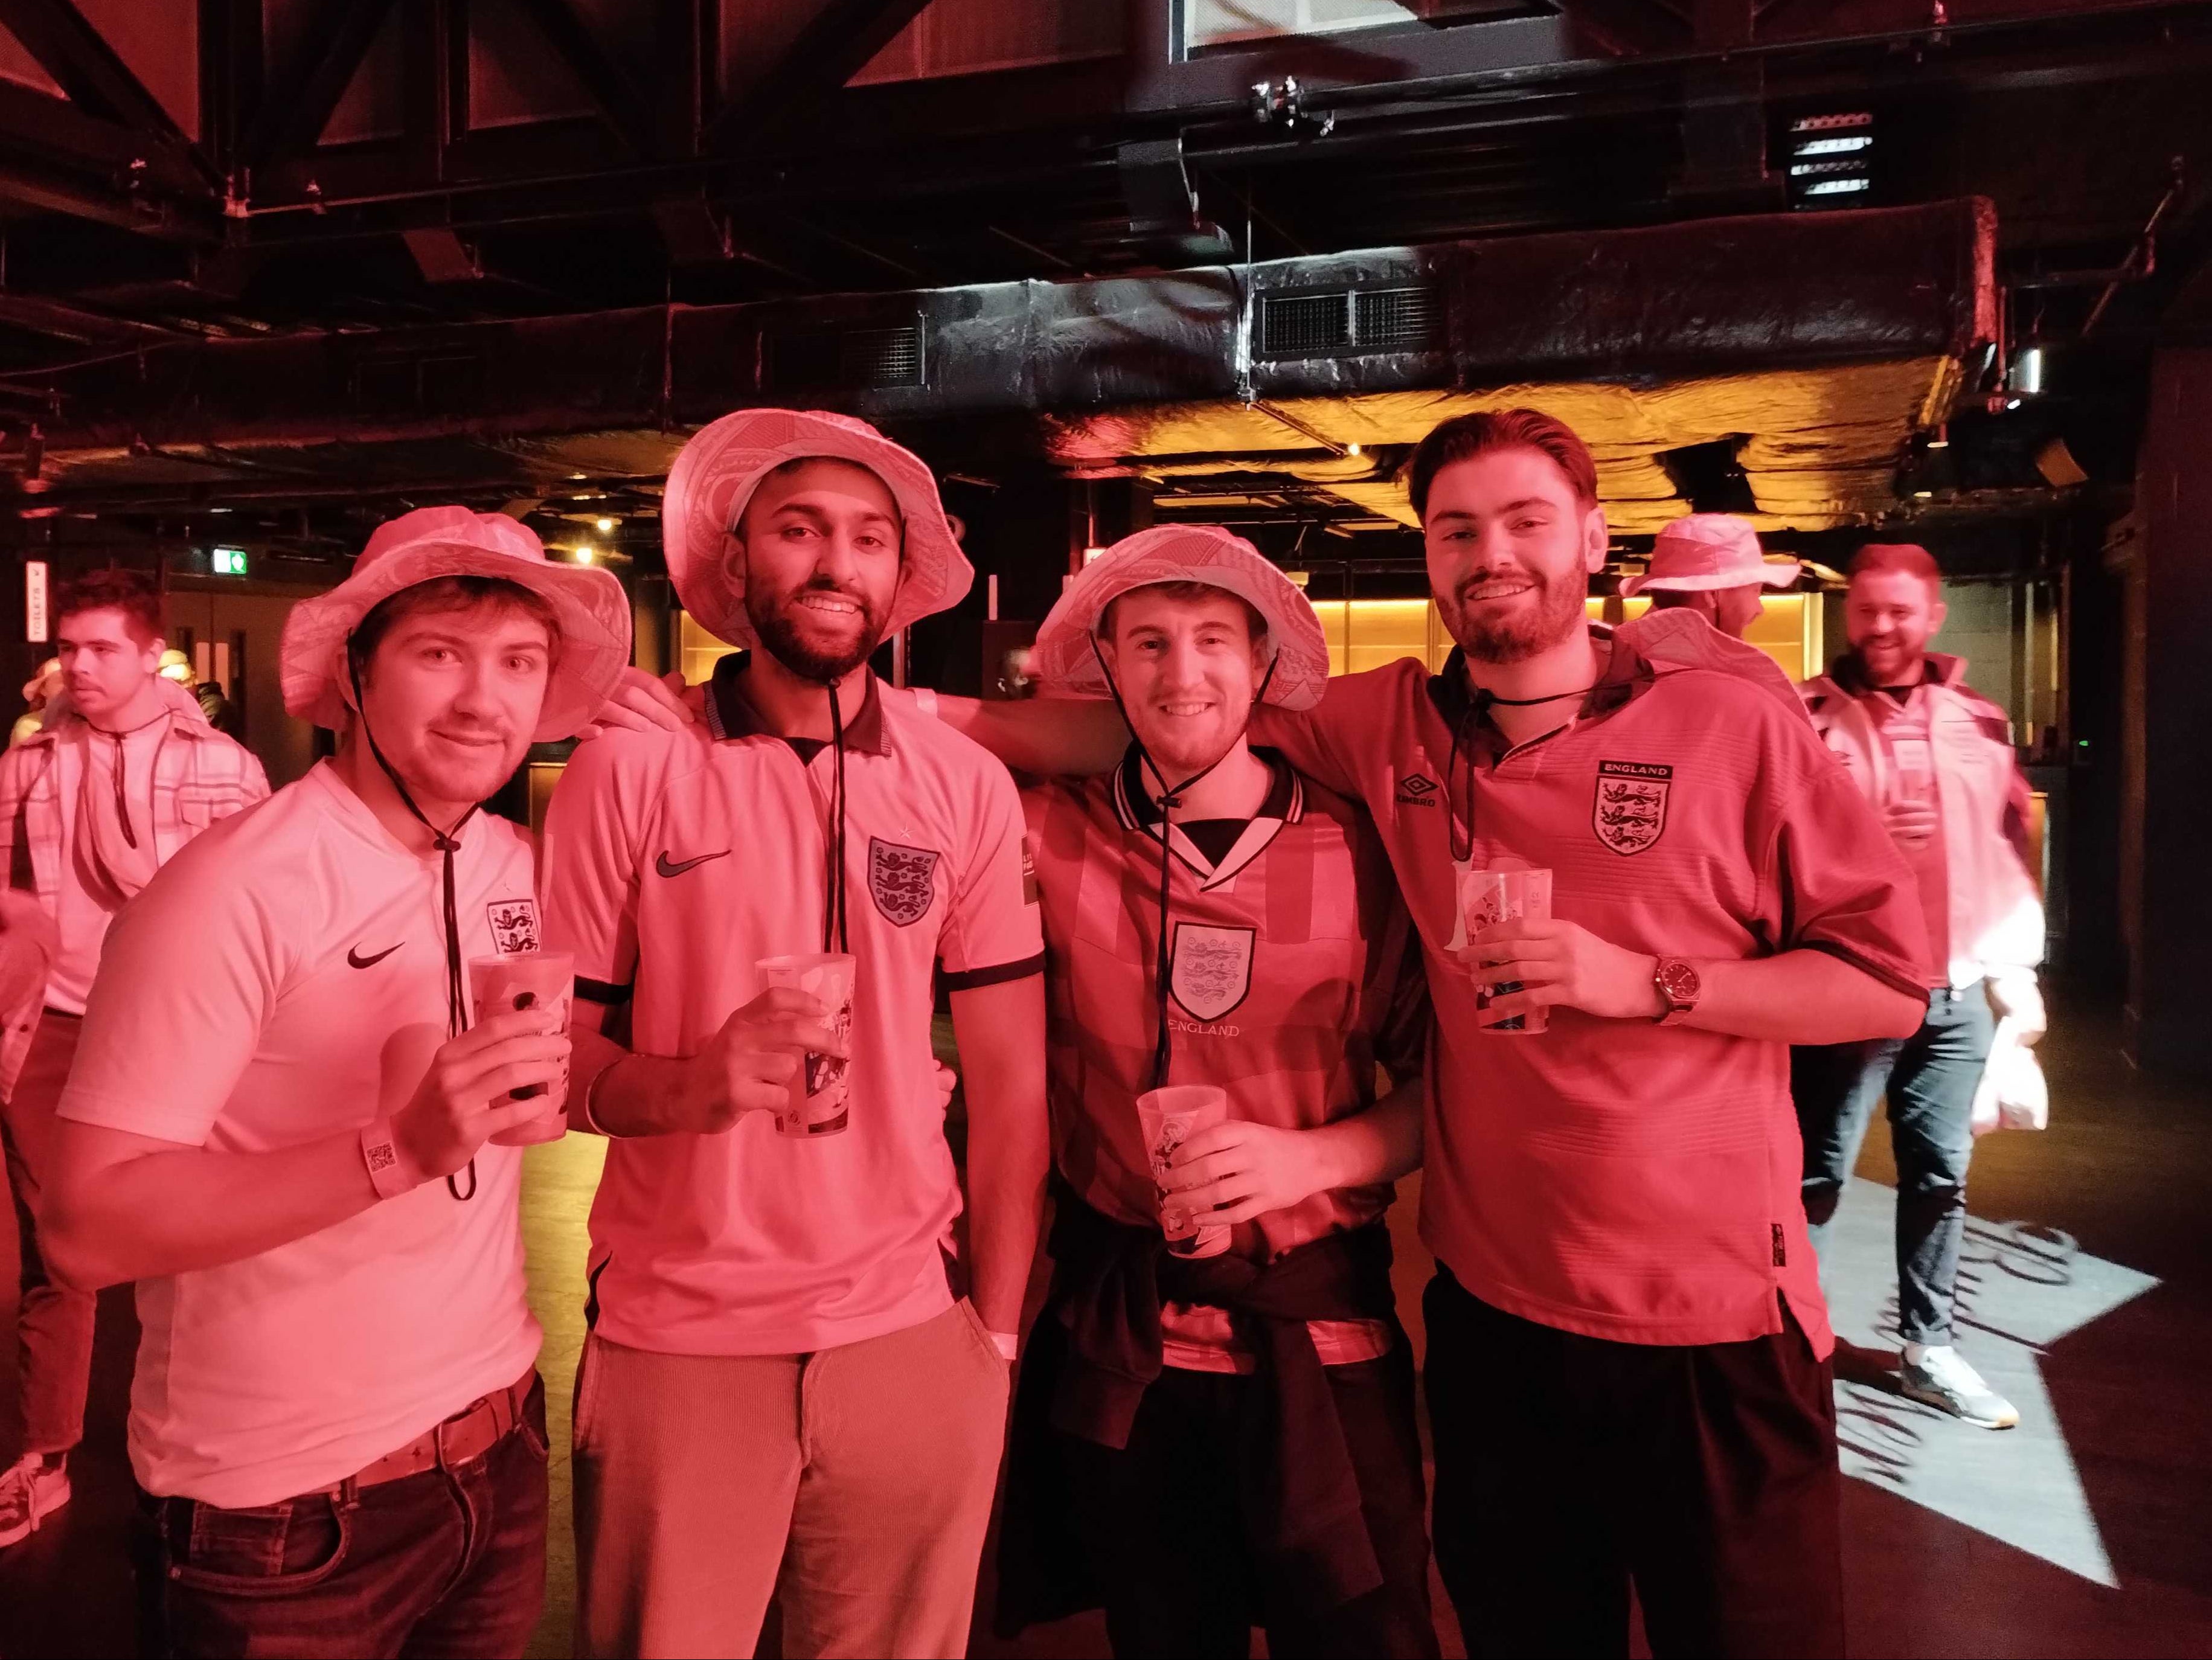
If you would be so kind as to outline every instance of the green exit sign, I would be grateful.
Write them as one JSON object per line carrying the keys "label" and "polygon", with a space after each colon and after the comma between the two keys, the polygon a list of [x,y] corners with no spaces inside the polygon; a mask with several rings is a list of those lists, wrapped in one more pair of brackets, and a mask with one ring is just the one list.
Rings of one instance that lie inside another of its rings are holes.
{"label": "green exit sign", "polygon": [[249,575],[247,553],[243,549],[219,546],[211,549],[210,556],[214,574],[238,576]]}

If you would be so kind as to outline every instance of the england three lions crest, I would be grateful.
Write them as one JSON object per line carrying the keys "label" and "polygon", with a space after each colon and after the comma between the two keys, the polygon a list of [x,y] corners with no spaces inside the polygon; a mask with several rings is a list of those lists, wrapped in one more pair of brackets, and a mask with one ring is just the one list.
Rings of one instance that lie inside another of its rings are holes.
{"label": "england three lions crest", "polygon": [[1249,989],[1255,932],[1252,929],[1177,922],[1175,927],[1170,987],[1176,1002],[1195,1019],[1216,1021],[1241,1005]]}
{"label": "england three lions crest", "polygon": [[1665,827],[1673,768],[1668,765],[1601,760],[1598,764],[1592,816],[1593,828],[1600,842],[1618,854],[1626,856],[1644,853],[1660,838]]}
{"label": "england three lions crest", "polygon": [[539,925],[534,899],[520,898],[494,902],[487,906],[488,921],[496,952],[502,955],[534,952],[540,949]]}
{"label": "england three lions crest", "polygon": [[868,873],[869,889],[878,910],[887,920],[902,927],[914,924],[927,912],[934,897],[933,874],[942,855],[937,851],[915,848],[870,837]]}

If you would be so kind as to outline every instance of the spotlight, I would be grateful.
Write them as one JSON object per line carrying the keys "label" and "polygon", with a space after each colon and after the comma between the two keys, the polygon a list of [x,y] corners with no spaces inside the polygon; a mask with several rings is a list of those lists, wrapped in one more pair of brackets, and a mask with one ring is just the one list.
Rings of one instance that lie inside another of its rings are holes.
{"label": "spotlight", "polygon": [[595,550],[588,544],[580,544],[574,549],[574,562],[586,565],[591,565],[595,560]]}
{"label": "spotlight", "polygon": [[616,520],[610,517],[600,517],[596,521],[596,527],[601,534],[611,534],[616,528]]}

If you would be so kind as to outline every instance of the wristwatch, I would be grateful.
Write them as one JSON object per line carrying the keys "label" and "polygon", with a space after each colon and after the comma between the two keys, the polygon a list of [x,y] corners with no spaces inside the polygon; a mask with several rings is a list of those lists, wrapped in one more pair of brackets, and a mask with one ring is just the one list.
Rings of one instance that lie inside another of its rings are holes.
{"label": "wristwatch", "polygon": [[1695,1007],[1702,991],[1701,978],[1693,965],[1686,959],[1665,956],[1656,957],[1653,982],[1664,1007],[1655,1023],[1661,1025],[1679,1025]]}

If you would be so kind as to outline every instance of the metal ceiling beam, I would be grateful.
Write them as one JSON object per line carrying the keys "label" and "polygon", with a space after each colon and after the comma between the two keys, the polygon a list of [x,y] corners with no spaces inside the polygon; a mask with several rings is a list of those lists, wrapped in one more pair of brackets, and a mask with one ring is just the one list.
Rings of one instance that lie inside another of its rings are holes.
{"label": "metal ceiling beam", "polygon": [[516,0],[520,9],[528,15],[586,91],[629,149],[640,155],[653,154],[656,147],[657,117],[625,70],[612,58],[568,0]]}
{"label": "metal ceiling beam", "polygon": [[198,0],[201,147],[227,179],[234,174],[250,125],[264,97],[265,66],[263,0]]}
{"label": "metal ceiling beam", "polygon": [[94,115],[108,119],[142,136],[145,142],[171,149],[189,159],[206,185],[220,184],[220,174],[179,128],[171,115],[69,0],[0,0],[0,21],[40,63],[71,101]]}
{"label": "metal ceiling beam", "polygon": [[168,240],[206,240],[220,234],[217,204],[198,174],[173,147],[149,143],[144,135],[87,113],[73,104],[0,81],[0,199]]}
{"label": "metal ceiling beam", "polygon": [[822,0],[781,61],[761,67],[750,88],[716,115],[706,135],[708,149],[724,149],[742,137],[751,136],[798,107],[834,94],[923,10],[930,0]]}
{"label": "metal ceiling beam", "polygon": [[314,20],[277,76],[276,85],[291,92],[264,103],[240,149],[245,167],[258,172],[314,148],[396,0],[334,0],[310,10]]}

